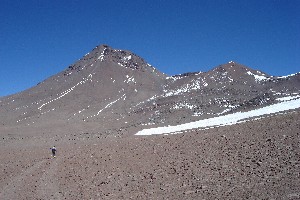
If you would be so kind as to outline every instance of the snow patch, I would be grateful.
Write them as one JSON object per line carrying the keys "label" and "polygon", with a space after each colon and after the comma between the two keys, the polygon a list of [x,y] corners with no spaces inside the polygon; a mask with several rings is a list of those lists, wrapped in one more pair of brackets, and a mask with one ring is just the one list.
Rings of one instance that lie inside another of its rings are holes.
{"label": "snow patch", "polygon": [[125,83],[129,83],[132,82],[136,84],[135,80],[133,76],[129,77],[129,75],[126,75],[127,80],[124,80]]}
{"label": "snow patch", "polygon": [[279,76],[278,79],[283,79],[287,78],[298,75],[300,72],[298,73],[292,74],[285,76]]}
{"label": "snow patch", "polygon": [[132,56],[130,55],[125,57],[124,56],[124,60],[128,60],[132,59]]}
{"label": "snow patch", "polygon": [[121,97],[109,103],[102,109],[97,112],[98,113],[93,116],[90,117],[93,117],[98,116],[102,111],[110,107],[114,104],[121,99],[125,97],[126,98],[125,94],[124,93]]}
{"label": "snow patch", "polygon": [[188,123],[183,124],[175,126],[162,127],[146,129],[140,131],[135,135],[145,135],[166,134],[173,133],[191,129],[200,128],[211,128],[217,126],[222,126],[231,125],[247,121],[254,117],[259,117],[263,115],[272,114],[289,110],[293,109],[300,108],[300,99],[296,99],[287,101],[268,106],[259,109],[253,110],[246,112],[239,112],[222,116],[215,117]]}
{"label": "snow patch", "polygon": [[204,115],[203,114],[203,112],[196,112],[191,116],[196,116],[196,117]]}
{"label": "snow patch", "polygon": [[173,90],[164,90],[164,97],[166,97],[178,95],[188,92],[200,90],[202,85],[204,86],[205,86],[209,85],[205,82],[202,84],[201,81],[197,80],[192,80],[191,83],[184,85],[181,87],[177,89]]}
{"label": "snow patch", "polygon": [[181,103],[176,104],[171,108],[176,109],[183,109],[181,108],[191,109],[191,111],[194,107],[195,109],[195,106],[190,104],[181,102]]}
{"label": "snow patch", "polygon": [[174,81],[182,79],[184,77],[178,76],[170,76],[165,78],[168,80],[170,79]]}
{"label": "snow patch", "polygon": [[300,95],[296,95],[298,96],[290,96],[278,98],[275,100],[282,101],[289,101],[295,99],[300,98]]}
{"label": "snow patch", "polygon": [[103,50],[98,58],[98,60],[102,61],[100,62],[104,61],[104,53],[107,48],[103,48],[105,49]]}
{"label": "snow patch", "polygon": [[254,76],[254,77],[256,81],[256,82],[265,81],[263,80],[267,80],[270,78],[267,78],[264,76],[257,75],[252,73],[253,72],[248,71],[247,74],[250,75]]}

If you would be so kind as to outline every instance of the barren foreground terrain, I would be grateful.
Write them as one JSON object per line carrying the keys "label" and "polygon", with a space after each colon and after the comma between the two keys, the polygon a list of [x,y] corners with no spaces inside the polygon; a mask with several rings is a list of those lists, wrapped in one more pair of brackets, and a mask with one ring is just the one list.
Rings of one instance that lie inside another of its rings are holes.
{"label": "barren foreground terrain", "polygon": [[[288,114],[275,116],[235,125],[205,130],[192,130],[186,133],[174,135],[137,136],[127,134],[119,138],[112,135],[104,136],[93,136],[89,133],[81,134],[73,133],[42,135],[36,133],[28,134],[22,138],[22,131],[19,130],[8,135],[1,135],[0,156],[0,200],[12,199],[16,200],[21,199],[300,199],[300,112],[297,110]],[[50,149],[54,144],[58,148],[58,154],[56,158],[51,158]]]}

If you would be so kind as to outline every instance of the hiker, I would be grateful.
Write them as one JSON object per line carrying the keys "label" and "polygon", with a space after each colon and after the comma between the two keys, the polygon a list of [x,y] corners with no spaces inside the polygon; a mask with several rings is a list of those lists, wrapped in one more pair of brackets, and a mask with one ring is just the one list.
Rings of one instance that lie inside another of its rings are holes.
{"label": "hiker", "polygon": [[53,148],[50,148],[52,152],[52,156],[55,157],[56,157],[56,151],[57,151],[55,146],[51,147]]}

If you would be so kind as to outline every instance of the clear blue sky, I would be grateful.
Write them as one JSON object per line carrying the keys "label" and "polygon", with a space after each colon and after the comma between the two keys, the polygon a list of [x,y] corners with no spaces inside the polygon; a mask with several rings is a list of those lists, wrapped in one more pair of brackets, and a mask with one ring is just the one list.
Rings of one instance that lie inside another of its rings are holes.
{"label": "clear blue sky", "polygon": [[232,60],[256,69],[259,69],[271,75],[286,75],[300,72],[300,0],[173,0],[133,0],[129,1],[115,0],[83,0],[26,0],[22,1],[0,0],[0,96],[16,93],[31,87],[43,80],[65,69],[96,46],[102,44],[107,44],[113,48],[130,50],[143,58],[159,70],[170,75],[178,74],[186,72],[207,71],[216,66]]}

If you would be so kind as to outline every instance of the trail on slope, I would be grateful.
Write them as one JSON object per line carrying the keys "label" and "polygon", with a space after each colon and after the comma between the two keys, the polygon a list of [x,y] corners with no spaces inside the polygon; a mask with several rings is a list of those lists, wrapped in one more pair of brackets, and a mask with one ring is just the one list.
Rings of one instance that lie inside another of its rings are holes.
{"label": "trail on slope", "polygon": [[60,158],[55,158],[48,161],[50,162],[46,163],[48,164],[39,182],[39,187],[37,191],[37,194],[39,198],[44,199],[62,199],[62,196],[59,190],[59,186],[58,177],[56,176],[58,169],[58,164],[60,160]]}
{"label": "trail on slope", "polygon": [[35,199],[62,199],[62,196],[60,192],[59,187],[58,177],[56,176],[61,158],[56,158],[52,159],[44,158],[22,172],[16,176],[11,178],[10,182],[0,191],[0,200]]}
{"label": "trail on slope", "polygon": [[44,164],[45,166],[46,160],[41,160],[26,170],[15,177],[11,179],[7,186],[4,187],[0,193],[0,199],[3,200],[19,199],[23,199],[24,198],[22,194],[25,187],[26,183],[30,177],[31,177],[41,168],[42,168]]}

